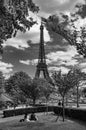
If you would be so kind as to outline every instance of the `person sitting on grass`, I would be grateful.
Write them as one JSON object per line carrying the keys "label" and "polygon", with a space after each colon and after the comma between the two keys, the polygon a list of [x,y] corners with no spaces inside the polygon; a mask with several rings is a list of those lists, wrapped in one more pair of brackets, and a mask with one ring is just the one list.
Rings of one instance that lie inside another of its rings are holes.
{"label": "person sitting on grass", "polygon": [[36,113],[31,113],[31,114],[28,118],[28,114],[26,113],[25,112],[24,119],[20,119],[20,122],[28,121],[26,122],[31,121],[37,121],[38,120],[35,114]]}
{"label": "person sitting on grass", "polygon": [[27,120],[27,118],[28,114],[26,112],[23,119],[20,119],[20,122],[23,122]]}
{"label": "person sitting on grass", "polygon": [[26,112],[24,116],[24,121],[27,120],[28,114]]}
{"label": "person sitting on grass", "polygon": [[37,121],[38,120],[34,112],[30,114],[32,115],[29,116],[29,120],[28,118],[27,121]]}

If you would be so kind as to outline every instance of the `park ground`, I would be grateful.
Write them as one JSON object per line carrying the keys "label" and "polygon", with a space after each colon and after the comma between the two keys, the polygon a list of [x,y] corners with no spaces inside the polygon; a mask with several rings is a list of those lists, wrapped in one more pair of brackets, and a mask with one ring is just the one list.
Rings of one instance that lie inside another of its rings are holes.
{"label": "park ground", "polygon": [[64,123],[62,120],[62,116],[61,118],[60,116],[56,122],[57,116],[53,113],[47,113],[49,114],[43,113],[36,113],[37,117],[38,117],[38,121],[34,122],[20,122],[18,121],[24,117],[24,115],[20,116],[17,116],[5,118],[0,117],[0,130],[86,130],[86,124],[81,122],[75,121],[69,119],[65,119]]}

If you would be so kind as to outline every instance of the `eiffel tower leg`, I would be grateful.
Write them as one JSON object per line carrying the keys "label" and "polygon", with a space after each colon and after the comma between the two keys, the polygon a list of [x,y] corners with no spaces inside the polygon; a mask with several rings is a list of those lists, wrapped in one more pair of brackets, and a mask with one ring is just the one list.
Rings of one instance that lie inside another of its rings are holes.
{"label": "eiffel tower leg", "polygon": [[43,73],[46,80],[47,79],[49,78],[49,74],[46,68],[44,71],[43,69]]}
{"label": "eiffel tower leg", "polygon": [[35,78],[39,78],[40,74],[40,70],[37,68],[35,75]]}

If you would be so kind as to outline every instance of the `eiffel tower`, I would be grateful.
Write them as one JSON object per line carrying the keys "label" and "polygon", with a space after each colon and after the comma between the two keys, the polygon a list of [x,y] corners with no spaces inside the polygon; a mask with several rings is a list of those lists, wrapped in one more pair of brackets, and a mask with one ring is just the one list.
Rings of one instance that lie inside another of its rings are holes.
{"label": "eiffel tower", "polygon": [[43,30],[44,32],[44,27],[41,21],[40,30],[40,38],[39,51],[38,63],[36,67],[37,67],[35,75],[35,78],[39,78],[40,77],[40,73],[42,70],[44,78],[48,81],[50,81],[50,79],[47,67],[45,55],[44,42],[44,34]]}

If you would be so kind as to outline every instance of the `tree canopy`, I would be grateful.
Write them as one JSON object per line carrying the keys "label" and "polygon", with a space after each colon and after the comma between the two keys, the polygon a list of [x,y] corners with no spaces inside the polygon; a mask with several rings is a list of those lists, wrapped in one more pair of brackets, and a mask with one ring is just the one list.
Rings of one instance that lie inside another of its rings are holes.
{"label": "tree canopy", "polygon": [[40,78],[39,83],[39,84],[41,91],[42,97],[43,95],[46,99],[47,100],[48,100],[51,93],[53,93],[54,86],[51,85],[46,79]]}
{"label": "tree canopy", "polygon": [[49,31],[53,31],[55,33],[60,35],[67,40],[69,44],[75,46],[77,50],[80,55],[83,55],[83,57],[86,57],[86,44],[85,46],[86,38],[86,26],[81,26],[78,30],[78,27],[76,27],[75,22],[77,22],[80,18],[80,17],[84,18],[86,16],[85,14],[85,10],[86,4],[82,4],[80,5],[76,5],[75,8],[77,8],[77,11],[74,12],[69,15],[66,14],[66,16],[64,13],[60,13],[59,15],[57,14],[49,16],[47,20],[46,19],[42,19],[46,24],[46,26],[48,30]]}
{"label": "tree canopy", "polygon": [[33,100],[33,106],[35,104],[37,99],[39,99],[39,98],[41,95],[40,83],[40,79],[36,78],[34,79],[32,79],[30,83],[27,85],[23,86],[22,85],[20,89],[21,89],[24,94],[25,96],[26,94],[26,97]]}
{"label": "tree canopy", "polygon": [[61,96],[65,96],[66,93],[67,95],[67,93],[70,89],[75,87],[80,84],[81,81],[86,80],[86,75],[83,71],[82,73],[81,70],[77,68],[73,68],[66,74],[62,74],[62,72],[61,71],[55,72],[52,74],[53,79],[56,86],[57,86],[58,90],[61,95]]}
{"label": "tree canopy", "polygon": [[61,71],[55,72],[54,72],[52,76],[56,87],[56,91],[59,92],[59,93],[62,97],[63,113],[63,122],[64,120],[65,112],[64,105],[64,101],[65,97],[69,91],[71,89],[75,87],[77,82],[76,83],[76,79],[75,72],[74,74],[72,70],[71,70],[66,74],[62,74],[62,72]]}
{"label": "tree canopy", "polygon": [[19,101],[23,100],[23,96],[24,98],[25,96],[22,91],[21,88],[23,87],[25,90],[27,85],[28,86],[29,83],[30,85],[31,79],[25,72],[20,71],[20,72],[13,73],[15,74],[13,75],[6,81],[5,88],[6,92],[13,97],[14,100],[21,100]]}
{"label": "tree canopy", "polygon": [[2,44],[4,40],[5,42],[8,38],[15,37],[18,31],[19,30],[23,32],[25,32],[27,28],[29,30],[31,26],[37,22],[32,20],[34,19],[31,17],[29,17],[29,15],[30,11],[34,13],[34,12],[38,12],[39,8],[39,7],[35,5],[32,1],[33,0],[0,0],[0,51],[2,54]]}
{"label": "tree canopy", "polygon": [[56,92],[57,90],[63,98],[64,97],[70,89],[74,87],[76,82],[75,83],[75,78],[73,72],[72,74],[71,70],[66,74],[62,74],[62,72],[61,71],[57,72],[54,72],[52,75],[56,88]]}

